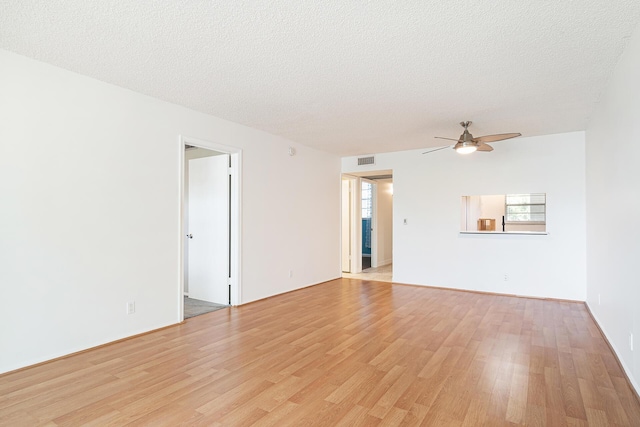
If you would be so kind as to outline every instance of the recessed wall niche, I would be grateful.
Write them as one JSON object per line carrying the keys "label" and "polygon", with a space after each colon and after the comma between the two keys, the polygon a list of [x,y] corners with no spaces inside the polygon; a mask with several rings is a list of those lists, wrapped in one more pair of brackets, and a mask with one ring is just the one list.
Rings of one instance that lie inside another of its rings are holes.
{"label": "recessed wall niche", "polygon": [[518,194],[461,196],[461,232],[484,233],[546,233],[546,214],[547,210],[546,199],[546,193],[522,193]]}

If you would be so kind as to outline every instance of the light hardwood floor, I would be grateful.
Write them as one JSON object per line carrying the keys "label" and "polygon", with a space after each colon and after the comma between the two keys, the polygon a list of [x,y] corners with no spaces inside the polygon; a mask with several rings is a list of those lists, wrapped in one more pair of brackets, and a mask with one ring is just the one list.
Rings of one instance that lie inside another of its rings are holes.
{"label": "light hardwood floor", "polygon": [[182,324],[0,377],[0,426],[69,425],[121,426],[125,425],[338,426],[373,425],[481,426],[534,425],[543,426],[640,426],[640,406],[610,350],[583,304],[490,295],[349,279],[340,279],[236,308],[225,309],[187,320]]}

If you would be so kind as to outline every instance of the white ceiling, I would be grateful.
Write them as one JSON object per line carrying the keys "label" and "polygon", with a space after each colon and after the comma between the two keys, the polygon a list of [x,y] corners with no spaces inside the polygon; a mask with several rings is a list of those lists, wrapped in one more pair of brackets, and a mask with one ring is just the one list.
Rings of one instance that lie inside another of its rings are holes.
{"label": "white ceiling", "polygon": [[461,132],[458,121],[473,120],[472,133],[476,136],[493,133],[518,132],[528,136],[584,129],[617,61],[640,18],[640,0],[459,0],[441,1],[415,0],[397,1],[205,0],[175,1],[0,0],[0,47],[123,87],[291,139],[302,144],[341,155],[349,155],[441,146],[435,135],[456,138]]}

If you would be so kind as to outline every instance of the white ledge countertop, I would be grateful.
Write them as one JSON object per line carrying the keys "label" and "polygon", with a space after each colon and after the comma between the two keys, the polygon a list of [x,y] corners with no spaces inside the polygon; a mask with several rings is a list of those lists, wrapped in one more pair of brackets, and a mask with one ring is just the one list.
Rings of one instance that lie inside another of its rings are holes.
{"label": "white ledge countertop", "polygon": [[459,234],[471,234],[494,235],[548,235],[549,233],[545,231],[504,231],[506,232],[500,231],[460,231]]}

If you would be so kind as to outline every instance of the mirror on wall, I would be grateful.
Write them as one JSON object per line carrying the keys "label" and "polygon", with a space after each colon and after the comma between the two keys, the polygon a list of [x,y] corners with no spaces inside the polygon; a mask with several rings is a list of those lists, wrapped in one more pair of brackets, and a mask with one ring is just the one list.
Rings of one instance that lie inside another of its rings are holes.
{"label": "mirror on wall", "polygon": [[509,232],[546,232],[546,193],[524,193],[520,194],[461,196],[461,231],[468,232],[492,232],[496,233]]}

